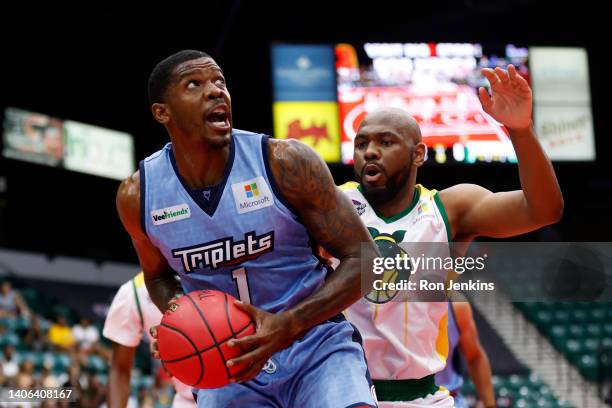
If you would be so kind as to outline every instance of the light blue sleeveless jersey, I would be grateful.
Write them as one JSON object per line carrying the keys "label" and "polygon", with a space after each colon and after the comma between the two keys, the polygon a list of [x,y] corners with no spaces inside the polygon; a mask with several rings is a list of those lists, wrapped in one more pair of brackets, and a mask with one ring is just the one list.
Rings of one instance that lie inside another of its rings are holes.
{"label": "light blue sleeveless jersey", "polygon": [[[277,312],[290,308],[322,286],[328,272],[313,254],[307,230],[282,200],[267,164],[267,136],[233,129],[227,172],[217,189],[192,191],[179,179],[171,143],[140,163],[142,225],[150,240],[162,253],[170,265],[181,277],[181,282],[186,293],[201,289],[219,289],[269,312]],[[359,334],[342,316],[337,316],[310,329],[299,341],[273,355],[255,379],[244,383],[234,383],[222,388],[195,390],[199,408],[226,408],[291,406],[305,408],[374,407],[376,403],[371,392],[372,387]]]}
{"label": "light blue sleeveless jersey", "polygon": [[234,129],[232,133],[230,153],[225,175],[219,186],[220,193],[210,198],[209,212],[198,204],[195,195],[180,178],[170,143],[140,163],[141,195],[141,221],[144,230],[153,244],[159,249],[170,265],[180,275],[183,288],[187,292],[203,289],[216,289],[230,294],[270,312],[276,312],[288,309],[315,291],[323,284],[327,270],[313,254],[307,230],[282,200],[267,163],[267,136]]}

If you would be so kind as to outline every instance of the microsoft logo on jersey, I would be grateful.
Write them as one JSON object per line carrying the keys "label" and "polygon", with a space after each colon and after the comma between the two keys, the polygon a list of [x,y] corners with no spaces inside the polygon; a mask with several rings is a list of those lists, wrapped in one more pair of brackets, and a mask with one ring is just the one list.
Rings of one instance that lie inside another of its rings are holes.
{"label": "microsoft logo on jersey", "polygon": [[265,178],[260,176],[247,180],[243,180],[231,186],[235,202],[236,209],[238,214],[243,214],[247,213],[271,206],[274,204],[274,196]]}
{"label": "microsoft logo on jersey", "polygon": [[189,206],[186,204],[182,204],[173,206],[151,211],[151,215],[152,219],[154,225],[159,225],[177,221],[188,218],[190,218],[190,214],[191,215]]}
{"label": "microsoft logo on jersey", "polygon": [[429,208],[426,202],[424,202],[420,204],[417,210],[417,215],[422,215],[420,214],[425,213],[429,212]]}
{"label": "microsoft logo on jersey", "polygon": [[251,198],[259,196],[259,191],[257,185],[257,183],[252,183],[244,186],[244,189],[246,193],[246,198]]}

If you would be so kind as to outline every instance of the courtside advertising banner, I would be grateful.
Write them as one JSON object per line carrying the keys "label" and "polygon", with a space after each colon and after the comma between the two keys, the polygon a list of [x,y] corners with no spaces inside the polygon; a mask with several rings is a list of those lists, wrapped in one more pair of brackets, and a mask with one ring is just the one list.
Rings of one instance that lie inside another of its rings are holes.
{"label": "courtside advertising banner", "polygon": [[65,121],[64,125],[65,137],[65,148],[64,167],[69,170],[120,180],[129,177],[135,170],[133,139],[129,134],[71,121]]}
{"label": "courtside advertising banner", "polygon": [[58,119],[47,115],[10,107],[5,112],[3,139],[4,147],[2,153],[3,157],[39,164],[58,167],[77,172],[120,180],[130,176],[135,170],[134,147],[133,137],[129,134],[122,132],[68,120]]}

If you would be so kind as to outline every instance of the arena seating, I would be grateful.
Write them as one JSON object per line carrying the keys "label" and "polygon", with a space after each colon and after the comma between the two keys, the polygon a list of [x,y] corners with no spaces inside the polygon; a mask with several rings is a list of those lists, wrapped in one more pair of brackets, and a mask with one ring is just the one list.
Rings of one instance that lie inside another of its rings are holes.
{"label": "arena seating", "polygon": [[[526,302],[515,304],[550,340],[554,346],[565,354],[569,360],[579,368],[586,378],[596,379],[598,375],[597,354],[602,347],[612,347],[612,304],[596,303],[557,303]],[[493,381],[499,407],[538,408],[570,408],[568,404],[557,399],[548,385],[532,374],[523,375],[494,376]],[[11,344],[15,350],[18,363],[28,360],[32,361],[36,374],[46,367],[56,374],[67,373],[73,362],[68,352],[49,351],[30,351],[20,339],[20,333],[28,328],[28,319],[17,317],[0,318],[0,324],[4,329],[0,336],[0,348]],[[55,299],[49,299],[42,293],[19,282],[15,282],[15,286],[27,302],[33,312],[40,316],[39,323],[45,334],[50,324],[49,319],[58,314],[66,316],[70,324],[77,322],[79,315],[69,308],[57,303]],[[144,374],[150,372],[150,363],[147,350],[138,350],[132,380],[132,396],[137,397],[140,390],[153,388],[155,382],[153,376]],[[92,354],[87,357],[82,368],[95,374],[102,383],[106,384],[108,380],[108,362],[98,354]],[[462,390],[468,401],[476,402],[476,392],[473,384],[467,379]]]}
{"label": "arena seating", "polygon": [[608,302],[518,302],[514,305],[524,314],[527,319],[531,320],[542,334],[548,338],[551,343],[559,351],[573,364],[577,367],[585,378],[591,381],[601,381],[610,373],[610,367],[604,367],[600,362],[601,353],[612,351],[612,303]]}
{"label": "arena seating", "polygon": [[[55,351],[47,343],[42,351],[31,350],[22,339],[23,334],[28,328],[30,324],[27,318],[20,317],[0,317],[0,351],[7,345],[14,347],[16,360],[19,365],[26,361],[32,361],[35,376],[40,374],[44,366],[57,376],[67,374],[71,365],[76,363],[68,352]],[[58,304],[57,299],[52,299],[18,279],[10,279],[14,286],[24,298],[32,312],[37,315],[40,327],[45,336],[51,324],[51,319],[59,314],[64,315],[71,326],[79,321],[79,314],[64,305]],[[136,398],[140,389],[152,389],[154,384],[154,376],[143,374],[150,372],[151,366],[148,352],[139,348],[137,352],[131,381],[132,395]],[[95,374],[102,384],[106,384],[108,380],[108,363],[106,359],[97,354],[90,354],[81,363],[81,369]],[[110,343],[102,337],[102,344],[110,348]],[[97,322],[96,326],[102,332],[102,323]],[[159,404],[155,407],[163,407],[170,405]]]}
{"label": "arena seating", "polygon": [[[499,408],[509,407],[524,408],[569,408],[572,406],[557,399],[553,394],[549,386],[541,381],[536,375],[525,375],[495,376],[492,379]],[[473,383],[468,379],[461,390],[463,394],[472,407],[476,401],[476,391]]]}

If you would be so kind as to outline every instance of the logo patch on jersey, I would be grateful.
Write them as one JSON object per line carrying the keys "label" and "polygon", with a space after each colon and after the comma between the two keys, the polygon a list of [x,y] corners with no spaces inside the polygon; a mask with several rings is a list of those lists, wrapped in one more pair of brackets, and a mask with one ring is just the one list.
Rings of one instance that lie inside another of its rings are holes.
{"label": "logo patch on jersey", "polygon": [[265,364],[262,369],[265,372],[269,374],[273,374],[277,371],[277,367],[275,363],[271,360],[273,359],[269,359]]}
{"label": "logo patch on jersey", "polygon": [[209,267],[212,269],[239,264],[247,260],[254,259],[274,249],[274,230],[260,235],[256,235],[255,230],[245,234],[245,240],[234,242],[233,237],[228,237],[192,246],[180,248],[172,250],[173,257],[180,259],[186,273],[189,273],[196,269]]}
{"label": "logo patch on jersey", "polygon": [[352,200],[353,205],[354,205],[357,212],[359,216],[360,216],[365,213],[366,204],[364,203],[362,203],[356,200]]}
{"label": "logo patch on jersey", "polygon": [[422,202],[417,208],[417,214],[419,215],[429,212],[429,207],[427,203],[428,202]]}
{"label": "logo patch on jersey", "polygon": [[244,186],[247,198],[250,198],[259,196],[259,191],[257,187],[257,183],[251,183],[253,184],[248,184]]}
{"label": "logo patch on jersey", "polygon": [[414,225],[428,218],[436,218],[435,212],[433,210],[430,205],[426,202],[422,202],[418,205],[417,210],[417,215],[415,219],[413,220],[412,225]]}
{"label": "logo patch on jersey", "polygon": [[271,206],[274,204],[274,197],[268,185],[263,177],[261,176],[256,178],[232,184],[232,190],[235,202],[237,213],[242,214]]}
{"label": "logo patch on jersey", "polygon": [[191,214],[188,204],[185,203],[174,206],[168,207],[162,209],[154,210],[150,213],[154,225],[160,225],[185,219],[190,218]]}

